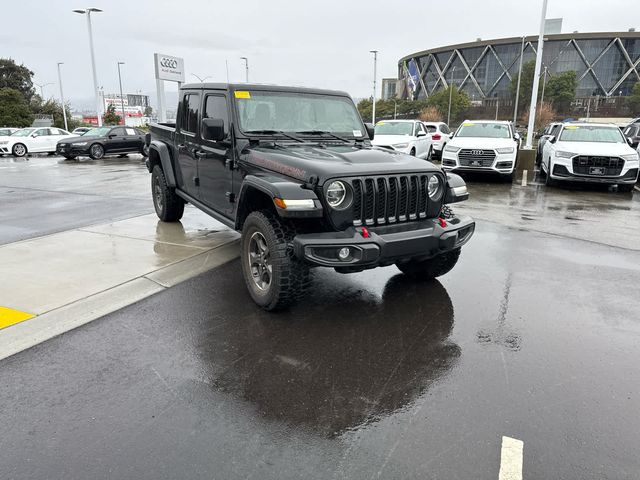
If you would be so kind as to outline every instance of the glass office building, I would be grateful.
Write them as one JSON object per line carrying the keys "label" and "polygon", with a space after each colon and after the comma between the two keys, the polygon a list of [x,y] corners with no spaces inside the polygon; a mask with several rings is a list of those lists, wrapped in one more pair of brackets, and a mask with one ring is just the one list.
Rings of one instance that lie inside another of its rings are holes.
{"label": "glass office building", "polygon": [[[440,90],[447,88],[451,82],[464,91],[474,100],[511,97],[510,85],[512,78],[517,78],[523,37],[515,37],[447,46],[419,52],[406,56],[399,61],[398,92],[401,98],[423,99]],[[546,35],[543,51],[543,71],[546,66],[547,80],[560,73],[575,70],[579,79],[576,97],[589,97],[594,96],[607,97],[630,94],[634,84],[640,80],[640,33],[633,31],[606,33],[579,33]],[[524,37],[523,63],[535,60],[538,36]]]}

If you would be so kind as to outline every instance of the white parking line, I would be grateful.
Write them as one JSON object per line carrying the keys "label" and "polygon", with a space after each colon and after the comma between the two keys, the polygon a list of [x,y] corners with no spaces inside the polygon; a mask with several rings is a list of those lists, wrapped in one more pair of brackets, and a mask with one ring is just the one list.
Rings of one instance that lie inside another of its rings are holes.
{"label": "white parking line", "polygon": [[523,441],[509,437],[502,436],[501,461],[499,475],[499,480],[522,480],[523,458]]}

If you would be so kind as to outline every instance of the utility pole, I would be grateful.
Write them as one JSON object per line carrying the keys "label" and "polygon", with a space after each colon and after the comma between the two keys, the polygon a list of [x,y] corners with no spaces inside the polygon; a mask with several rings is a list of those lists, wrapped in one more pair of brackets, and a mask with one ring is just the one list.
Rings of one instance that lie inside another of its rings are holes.
{"label": "utility pole", "polygon": [[540,28],[538,40],[538,44],[532,90],[528,127],[527,131],[526,146],[527,150],[532,148],[533,132],[536,118],[537,96],[539,84],[539,79],[542,62],[542,58],[544,39],[544,32],[547,6],[548,0],[543,0],[543,4],[541,14]]}
{"label": "utility pole", "polygon": [[40,88],[41,95],[41,99],[44,101],[43,87],[46,86],[54,84],[50,82],[42,84],[39,84],[35,82],[33,82],[34,84]]}
{"label": "utility pole", "polygon": [[524,50],[525,38],[523,35],[522,39],[520,55],[519,66],[517,86],[516,92],[513,122],[515,126],[517,119],[519,98],[521,79],[523,63],[523,56]]}
{"label": "utility pole", "polygon": [[86,15],[89,39],[89,45],[90,49],[93,78],[95,98],[97,111],[97,126],[102,127],[102,117],[101,115],[103,106],[101,102],[98,88],[98,84],[95,61],[95,57],[93,41],[91,19],[91,12],[102,12],[102,10],[97,8],[89,8],[87,9],[79,9],[73,10],[73,12]]}
{"label": "utility pole", "polygon": [[454,65],[452,68],[451,75],[451,79],[449,87],[450,92],[449,97],[448,113],[447,120],[447,125],[451,124],[450,123],[451,109],[452,102],[453,82],[453,78],[456,67]]}
{"label": "utility pole", "polygon": [[124,62],[117,62],[118,72],[119,82],[120,92],[121,108],[123,125],[127,126],[126,125],[125,114],[124,103],[124,99],[122,85],[121,76],[120,65],[124,65]]}
{"label": "utility pole", "polygon": [[376,106],[376,89],[377,67],[377,56],[378,50],[371,50],[370,53],[373,53],[374,57],[373,74],[373,91],[372,118],[372,122],[375,126]]}
{"label": "utility pole", "polygon": [[397,113],[397,101],[394,99],[392,99],[394,103],[394,117],[392,118],[396,119]]}
{"label": "utility pole", "polygon": [[248,58],[243,56],[244,57],[240,57],[240,59],[244,60],[245,64],[245,79],[246,83],[249,83],[249,69]]}
{"label": "utility pole", "polygon": [[499,99],[500,98],[496,97],[496,109],[495,118],[496,122],[498,120],[499,104]]}
{"label": "utility pole", "polygon": [[65,130],[69,131],[68,130],[68,123],[66,114],[66,110],[63,91],[63,87],[61,73],[60,66],[63,65],[63,62],[58,62],[57,65],[57,69],[59,84],[62,108],[64,123]]}

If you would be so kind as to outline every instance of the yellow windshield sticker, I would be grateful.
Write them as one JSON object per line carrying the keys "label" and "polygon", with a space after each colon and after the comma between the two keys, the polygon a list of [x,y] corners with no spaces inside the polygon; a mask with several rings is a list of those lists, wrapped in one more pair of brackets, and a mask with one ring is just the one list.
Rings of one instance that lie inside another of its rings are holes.
{"label": "yellow windshield sticker", "polygon": [[247,99],[251,98],[251,95],[249,91],[235,91],[234,94],[235,94],[235,98],[242,99]]}
{"label": "yellow windshield sticker", "polygon": [[386,123],[384,122],[379,122],[375,125],[378,126],[383,125]]}
{"label": "yellow windshield sticker", "polygon": [[569,125],[571,126],[565,126],[565,129],[578,129],[581,127],[577,126],[573,126]]}
{"label": "yellow windshield sticker", "polygon": [[464,125],[462,126],[472,126],[475,124],[471,122],[466,122],[462,124]]}

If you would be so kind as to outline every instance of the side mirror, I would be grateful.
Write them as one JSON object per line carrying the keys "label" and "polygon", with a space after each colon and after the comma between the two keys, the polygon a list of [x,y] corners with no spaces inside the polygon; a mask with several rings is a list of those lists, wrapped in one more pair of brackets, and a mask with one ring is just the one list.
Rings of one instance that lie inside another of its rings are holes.
{"label": "side mirror", "polygon": [[637,149],[640,144],[640,141],[636,140],[636,141],[631,140],[630,143],[631,147],[635,149]]}
{"label": "side mirror", "polygon": [[519,133],[515,132],[514,135],[514,140],[519,141],[521,137]]}
{"label": "side mirror", "polygon": [[422,137],[426,136],[426,133],[422,131],[418,131],[420,132],[417,132],[416,137]]}
{"label": "side mirror", "polygon": [[553,144],[556,143],[556,136],[549,136],[547,141]]}
{"label": "side mirror", "polygon": [[206,140],[213,141],[220,141],[225,138],[224,127],[224,120],[216,118],[206,118],[202,120],[201,131],[202,138]]}
{"label": "side mirror", "polygon": [[117,136],[114,134],[109,134],[108,137],[110,139],[112,139]]}
{"label": "side mirror", "polygon": [[35,133],[30,136],[33,138],[35,138],[39,136],[39,135]]}
{"label": "side mirror", "polygon": [[373,124],[371,123],[364,123],[367,133],[369,139],[372,140],[374,139],[375,129]]}
{"label": "side mirror", "polygon": [[458,175],[450,173],[447,173],[447,189],[445,195],[444,203],[446,204],[455,203],[467,200],[469,197],[469,195],[465,181]]}

